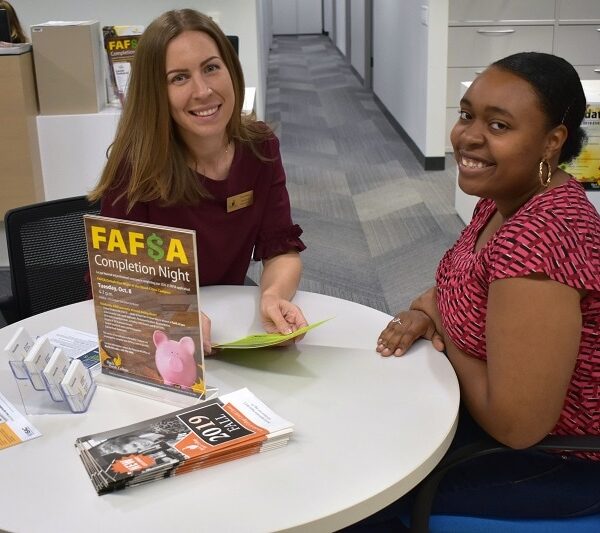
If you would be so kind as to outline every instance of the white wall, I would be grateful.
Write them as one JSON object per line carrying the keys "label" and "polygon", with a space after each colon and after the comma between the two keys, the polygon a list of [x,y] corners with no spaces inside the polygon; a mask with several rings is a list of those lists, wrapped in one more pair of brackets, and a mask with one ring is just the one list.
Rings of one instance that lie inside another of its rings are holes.
{"label": "white wall", "polygon": [[326,33],[331,37],[333,29],[333,2],[336,0],[323,0],[323,17],[324,19],[323,24],[323,28]]}
{"label": "white wall", "polygon": [[350,29],[351,36],[350,59],[350,63],[364,81],[365,75],[365,0],[351,0],[350,11],[351,20]]}
{"label": "white wall", "polygon": [[259,45],[258,62],[258,79],[261,80],[263,90],[256,94],[256,108],[261,110],[260,118],[264,120],[266,113],[266,96],[267,88],[266,83],[268,72],[268,62],[270,50],[272,43],[272,0],[257,0],[256,3]]}
{"label": "white wall", "polygon": [[448,18],[449,0],[429,0],[428,22],[427,85],[426,139],[426,150],[422,152],[428,157],[444,157],[446,149],[445,128],[446,106],[447,72],[448,42]]}
{"label": "white wall", "polygon": [[322,0],[297,0],[298,33],[303,34],[321,34],[323,26],[322,9]]}
{"label": "white wall", "polygon": [[[417,146],[425,157],[443,157],[445,153],[443,118],[445,114],[445,97],[446,85],[448,0],[375,0],[373,4],[373,91]],[[428,22],[422,21],[422,5],[428,8]]]}
{"label": "white wall", "polygon": [[346,0],[335,0],[336,4],[336,13],[335,11],[336,19],[336,27],[335,44],[337,48],[341,51],[344,56],[346,55]]}
{"label": "white wall", "polygon": [[298,33],[297,8],[297,0],[272,0],[273,12],[272,30],[275,35],[286,35]]}
{"label": "white wall", "polygon": [[259,64],[259,56],[263,49],[258,32],[257,9],[256,2],[262,0],[188,0],[182,5],[175,4],[170,0],[56,0],[49,1],[34,0],[16,0],[12,2],[27,34],[31,25],[51,20],[99,20],[101,25],[138,24],[147,25],[160,14],[171,9],[187,7],[199,10],[213,17],[219,24],[226,34],[239,35],[240,47],[239,55],[247,85],[257,87],[257,113],[260,118],[264,118],[264,95],[266,88],[266,72],[263,78]]}
{"label": "white wall", "polygon": [[278,35],[303,34],[321,34],[323,25],[322,14],[322,0],[272,0],[273,20],[273,34]]}

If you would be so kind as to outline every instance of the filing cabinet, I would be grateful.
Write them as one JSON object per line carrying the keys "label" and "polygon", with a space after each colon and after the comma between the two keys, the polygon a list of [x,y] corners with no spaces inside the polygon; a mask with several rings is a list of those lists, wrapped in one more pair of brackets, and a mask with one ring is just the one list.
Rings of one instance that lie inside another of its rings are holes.
{"label": "filing cabinet", "polygon": [[451,151],[449,134],[457,118],[460,95],[460,82],[472,80],[492,62],[516,52],[525,51],[535,51],[551,53],[561,56],[573,64],[582,79],[600,79],[600,0],[449,0],[449,13],[446,116],[446,150]]}
{"label": "filing cabinet", "polygon": [[449,0],[449,25],[457,25],[491,23],[492,24],[500,21],[508,23],[516,23],[528,21],[541,21],[552,24],[555,19],[555,0]]}

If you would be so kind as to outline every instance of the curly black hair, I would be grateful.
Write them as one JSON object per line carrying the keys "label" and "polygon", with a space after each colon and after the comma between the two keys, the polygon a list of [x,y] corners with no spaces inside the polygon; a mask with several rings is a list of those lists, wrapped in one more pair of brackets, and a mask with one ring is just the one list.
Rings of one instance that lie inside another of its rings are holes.
{"label": "curly black hair", "polygon": [[541,106],[547,117],[550,129],[563,123],[568,131],[568,136],[562,148],[559,159],[559,164],[569,162],[579,154],[586,141],[587,137],[581,126],[586,110],[586,99],[579,76],[573,66],[563,58],[551,54],[536,52],[522,52],[508,56],[493,63],[492,66],[508,71],[520,77],[529,83],[534,89],[539,98]]}

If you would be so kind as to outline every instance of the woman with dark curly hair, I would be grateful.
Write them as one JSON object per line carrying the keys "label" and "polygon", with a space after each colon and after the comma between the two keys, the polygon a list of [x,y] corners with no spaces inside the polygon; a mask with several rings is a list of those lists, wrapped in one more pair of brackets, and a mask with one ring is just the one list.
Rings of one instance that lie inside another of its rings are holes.
{"label": "woman with dark curly hair", "polygon": [[379,336],[376,349],[382,356],[402,356],[418,337],[430,339],[438,350],[445,350],[459,380],[463,407],[453,447],[486,434],[519,452],[474,460],[452,470],[443,481],[434,504],[435,513],[513,517],[565,517],[580,514],[593,514],[600,511],[600,454],[558,454],[526,450],[549,434],[564,435],[600,435],[600,217],[579,182],[558,167],[578,155],[586,136],[580,126],[586,110],[586,99],[576,70],[565,60],[547,53],[517,53],[494,63],[475,79],[460,102],[460,115],[451,135],[462,191],[480,197],[469,225],[439,263],[434,287],[414,300],[409,310],[399,312]]}

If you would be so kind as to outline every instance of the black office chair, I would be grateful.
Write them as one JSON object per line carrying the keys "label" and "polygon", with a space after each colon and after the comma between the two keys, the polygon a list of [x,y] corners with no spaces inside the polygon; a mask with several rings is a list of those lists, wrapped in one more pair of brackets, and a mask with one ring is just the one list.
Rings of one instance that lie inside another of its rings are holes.
{"label": "black office chair", "polygon": [[13,209],[7,212],[4,219],[10,268],[12,296],[0,300],[0,311],[8,324],[61,306],[84,300],[89,297],[90,291],[86,278],[88,267],[87,251],[83,218],[83,214],[100,214],[100,202],[90,204],[84,195],[71,198],[49,201]]}
{"label": "black office chair", "polygon": [[232,45],[237,55],[239,55],[239,37],[236,35],[226,35],[227,38]]}
{"label": "black office chair", "polygon": [[[418,533],[459,530],[465,533],[473,531],[484,531],[492,533],[499,531],[542,531],[547,532],[565,530],[572,532],[600,531],[600,514],[578,517],[553,520],[515,520],[474,517],[463,517],[440,515],[431,516],[432,505],[440,482],[447,472],[455,466],[475,458],[489,455],[493,461],[493,454],[515,451],[491,438],[479,441],[462,447],[447,455],[418,487],[414,504],[412,510],[410,531]],[[531,448],[533,449],[556,452],[561,451],[600,452],[600,436],[592,435],[564,436],[550,435]]]}

